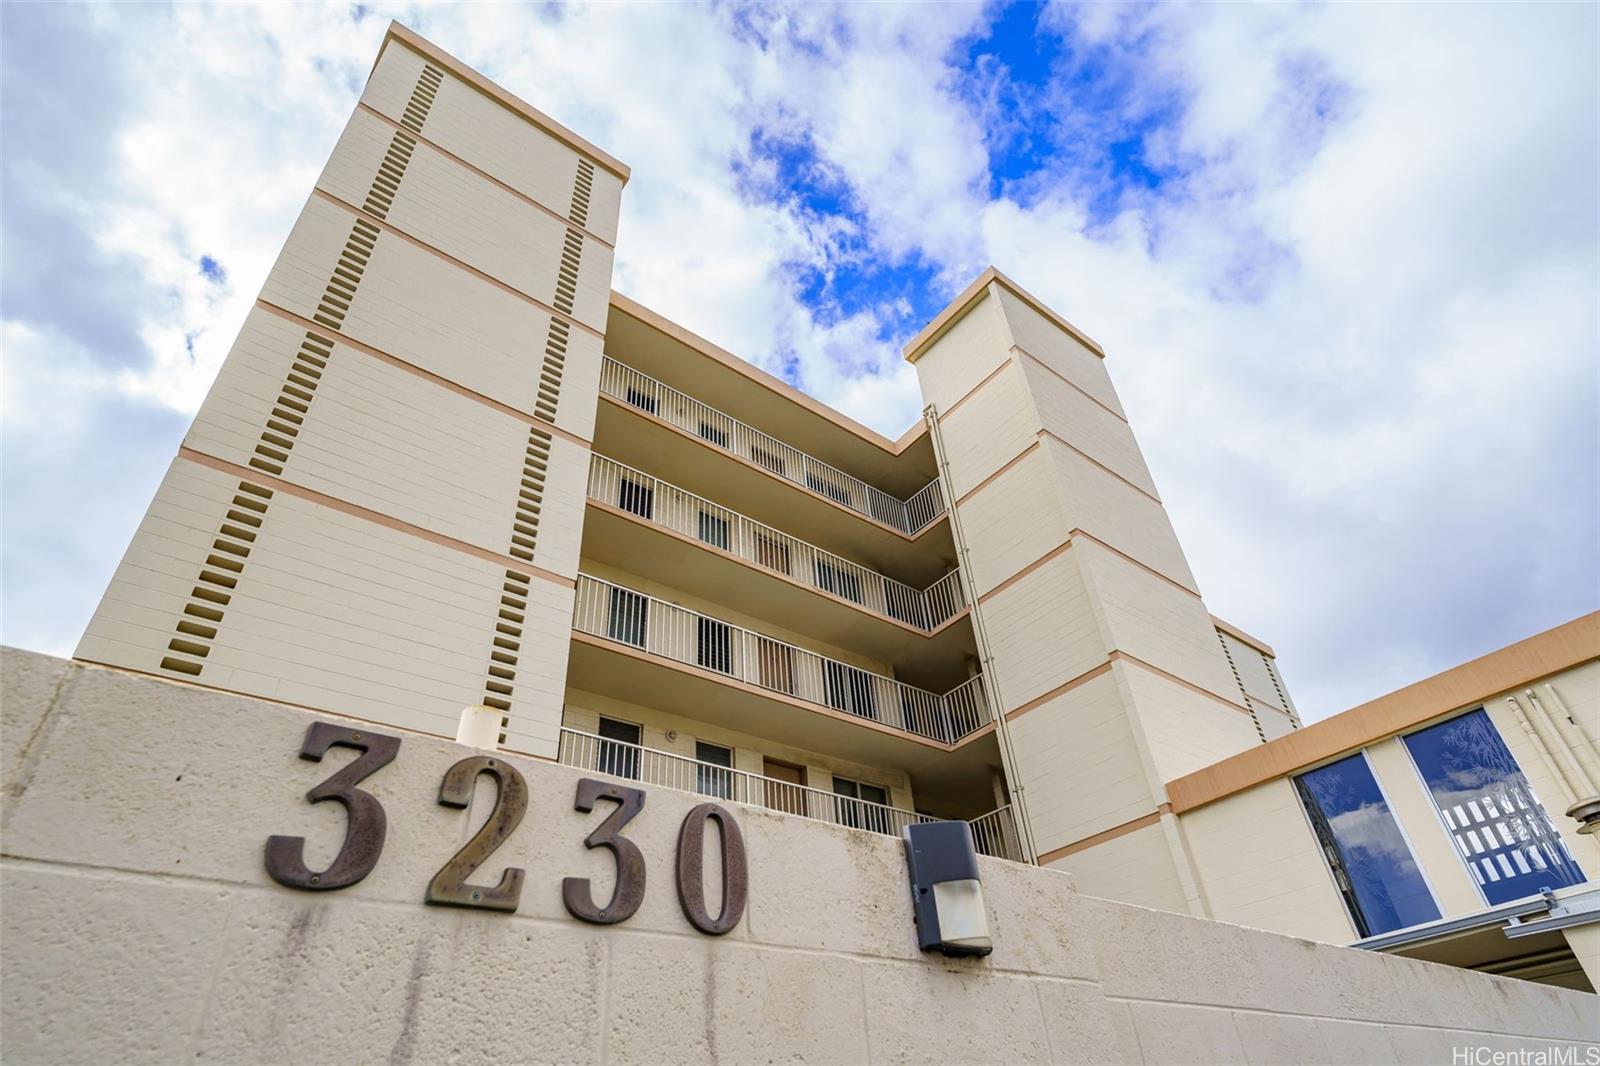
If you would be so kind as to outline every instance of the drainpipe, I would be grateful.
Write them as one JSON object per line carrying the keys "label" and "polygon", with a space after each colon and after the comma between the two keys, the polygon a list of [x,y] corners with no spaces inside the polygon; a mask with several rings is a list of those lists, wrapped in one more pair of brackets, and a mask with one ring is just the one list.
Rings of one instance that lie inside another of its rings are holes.
{"label": "drainpipe", "polygon": [[1555,780],[1563,789],[1566,799],[1570,801],[1576,798],[1576,792],[1566,773],[1554,757],[1541,734],[1531,722],[1528,713],[1516,697],[1512,695],[1506,697],[1506,702],[1512,709],[1515,716]]}
{"label": "drainpipe", "polygon": [[1592,742],[1587,739],[1552,684],[1546,683],[1544,689],[1557,713],[1551,714],[1545,709],[1537,693],[1531,687],[1524,692],[1530,704],[1543,716],[1550,720],[1565,748],[1565,752],[1573,761],[1574,781],[1579,787],[1575,802],[1565,812],[1579,823],[1579,833],[1587,834],[1600,833],[1600,772],[1600,757],[1596,756]]}
{"label": "drainpipe", "polygon": [[[1549,715],[1575,757],[1586,783],[1589,795],[1600,791],[1600,755],[1596,754],[1593,741],[1589,740],[1583,733],[1560,696],[1551,684],[1547,683],[1543,686],[1546,697],[1557,713]],[[1531,703],[1539,704],[1541,697],[1530,688],[1526,694]]]}
{"label": "drainpipe", "polygon": [[1037,855],[1022,782],[1018,771],[1008,724],[1004,716],[999,679],[987,632],[972,579],[971,558],[951,488],[953,483],[935,404],[930,404],[924,410],[941,482],[941,490],[946,496],[951,530],[958,554],[958,573],[969,607],[984,677],[983,687],[994,719],[1003,768],[1010,787],[1013,815],[1028,863],[1037,864]]}

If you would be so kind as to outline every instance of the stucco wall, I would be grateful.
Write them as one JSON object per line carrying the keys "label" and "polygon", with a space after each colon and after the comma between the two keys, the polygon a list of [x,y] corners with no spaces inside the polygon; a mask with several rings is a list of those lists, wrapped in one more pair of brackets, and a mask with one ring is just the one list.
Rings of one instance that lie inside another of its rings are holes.
{"label": "stucco wall", "polygon": [[950,961],[916,952],[899,841],[734,805],[749,853],[749,907],[740,925],[722,939],[696,933],[679,911],[671,872],[679,823],[700,797],[651,787],[644,810],[623,832],[643,849],[649,877],[643,907],[624,925],[595,928],[568,917],[559,899],[563,876],[590,876],[601,899],[610,891],[611,858],[580,843],[603,816],[572,808],[577,770],[510,757],[529,782],[529,815],[474,881],[493,882],[508,864],[528,872],[516,915],[425,906],[424,886],[470,833],[471,816],[436,803],[441,774],[468,750],[434,738],[405,734],[396,760],[362,784],[388,811],[387,845],[375,870],[356,887],[323,894],[276,886],[263,872],[263,843],[269,834],[305,835],[310,866],[326,864],[343,833],[337,804],[307,805],[302,794],[349,758],[338,748],[319,764],[296,758],[307,724],[324,714],[9,650],[4,659],[3,943],[0,1024],[6,1061],[333,1061],[1279,1061],[1450,1062],[1453,1046],[1508,1048],[1600,1039],[1595,997],[1335,947],[1080,896],[1063,874],[981,859],[996,951],[987,960]]}

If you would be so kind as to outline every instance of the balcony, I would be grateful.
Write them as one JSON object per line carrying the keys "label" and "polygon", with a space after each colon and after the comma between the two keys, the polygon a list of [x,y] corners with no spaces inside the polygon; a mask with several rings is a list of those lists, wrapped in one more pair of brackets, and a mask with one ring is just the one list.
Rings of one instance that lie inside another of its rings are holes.
{"label": "balcony", "polygon": [[916,535],[947,510],[937,478],[905,500],[900,500],[608,356],[603,361],[599,393],[630,406],[771,474],[803,487],[844,508],[906,536]]}
{"label": "balcony", "polygon": [[[607,739],[589,733],[564,727],[560,730],[559,763],[572,767],[646,784],[765,808],[860,830],[898,836],[907,824],[941,820],[923,814],[821,790],[641,746]],[[1019,841],[1009,805],[969,822],[979,853],[1020,862],[1027,861]]]}
{"label": "balcony", "polygon": [[596,453],[592,456],[588,489],[589,498],[748,561],[774,573],[922,631],[933,632],[967,608],[957,571],[951,571],[924,589],[918,589],[843,558],[660,479]]}
{"label": "balcony", "polygon": [[[573,630],[736,682],[780,700],[804,703],[844,721],[853,719],[890,733],[949,746],[985,728],[992,720],[981,677],[973,677],[942,694],[918,688],[580,572],[577,582]],[[582,659],[574,658],[573,678],[581,682]],[[648,696],[634,702],[652,702]]]}

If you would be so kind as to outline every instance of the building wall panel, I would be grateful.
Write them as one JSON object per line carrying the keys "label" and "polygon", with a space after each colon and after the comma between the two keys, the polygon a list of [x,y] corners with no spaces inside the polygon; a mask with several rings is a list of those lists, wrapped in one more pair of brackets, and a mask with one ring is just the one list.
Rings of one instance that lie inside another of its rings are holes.
{"label": "building wall panel", "polygon": [[[423,143],[416,145],[384,221],[403,232],[547,305],[555,305],[557,274],[568,226]],[[392,127],[364,111],[354,112],[318,182],[318,187],[352,205],[361,206],[396,133]],[[613,253],[609,247],[591,238],[583,238],[572,316],[601,333],[605,327]]]}
{"label": "building wall panel", "polygon": [[1013,361],[984,384],[941,422],[953,496],[958,499],[1015,458],[1037,440],[1038,422],[1025,388],[1021,373]]}
{"label": "building wall panel", "polygon": [[1015,344],[1050,367],[1116,412],[1125,416],[1103,359],[1009,291],[1000,285],[997,289],[1007,327]]}
{"label": "building wall panel", "polygon": [[[79,657],[453,737],[460,708],[480,703],[505,567],[280,491],[274,494],[197,676],[177,675],[161,666],[214,536],[241,479],[180,459],[164,481],[79,648]],[[519,736],[553,743],[565,673],[571,590],[535,581],[511,719]]]}
{"label": "building wall panel", "polygon": [[1281,778],[1180,816],[1181,828],[1213,919],[1329,943],[1348,943],[1357,938],[1289,778]]}
{"label": "building wall panel", "polygon": [[1121,651],[1217,695],[1240,702],[1233,676],[1216,638],[1203,602],[1124,558],[1080,537],[1075,541],[1071,552],[1080,558],[1109,648]]}
{"label": "building wall panel", "polygon": [[915,366],[925,403],[934,404],[941,414],[949,410],[996,368],[1009,358],[1010,336],[996,301],[990,296],[986,296],[975,304],[917,359]]}
{"label": "building wall panel", "polygon": [[1133,905],[1181,913],[1187,911],[1187,905],[1175,864],[1160,824],[1143,827],[1093,847],[1065,856],[1046,867],[1071,874],[1084,893]]}
{"label": "building wall panel", "polygon": [[1049,465],[1041,451],[1036,449],[957,506],[969,549],[969,577],[980,597],[1065,543],[1067,531],[1056,494],[1048,489]]}
{"label": "building wall panel", "polygon": [[1027,392],[1036,408],[1040,427],[1067,442],[1092,459],[1152,496],[1157,495],[1155,484],[1128,423],[1031,358],[1020,356],[1016,363],[1025,379]]}
{"label": "building wall panel", "polygon": [[1125,660],[1114,665],[1113,673],[1140,723],[1153,764],[1162,782],[1180,777],[1261,742],[1252,718],[1242,709],[1231,708],[1211,698]]}
{"label": "building wall panel", "polygon": [[1080,529],[1194,592],[1199,590],[1163,506],[1048,436],[1041,449],[1049,456],[1054,488],[1060,497],[1064,521],[1072,528]]}
{"label": "building wall panel", "polygon": [[[572,205],[573,181],[579,153],[475,88],[446,73],[424,123],[423,136],[565,218]],[[425,63],[424,57],[393,41],[385,49],[362,97],[362,102],[399,123]],[[623,182],[615,174],[596,166],[589,202],[587,229],[614,245]]]}
{"label": "building wall panel", "polygon": [[995,594],[982,606],[1005,709],[1013,710],[1105,663],[1108,651],[1073,549],[1048,561],[1020,581]]}
{"label": "building wall panel", "polygon": [[1146,815],[1155,809],[1147,775],[1138,757],[1127,708],[1117,684],[1110,675],[1100,675],[1011,720],[1010,731],[1036,845],[1041,855]]}
{"label": "building wall panel", "polygon": [[[380,234],[339,333],[520,411],[533,412],[551,314],[394,234]],[[330,202],[315,197],[309,201],[263,287],[262,298],[303,318],[312,319],[356,216]],[[570,330],[556,425],[586,439],[592,437],[603,339],[578,329]]]}
{"label": "building wall panel", "polygon": [[[335,344],[281,475],[283,479],[496,553],[507,552],[529,424],[349,347]],[[188,447],[245,466],[253,455],[305,330],[265,311],[254,310],[185,440]],[[571,481],[567,466],[577,466],[579,481],[586,467],[586,449],[573,445],[578,454],[550,465]],[[573,538],[555,521],[541,527],[541,534]],[[570,523],[575,508],[569,505],[564,519]],[[575,570],[574,550],[567,573]]]}

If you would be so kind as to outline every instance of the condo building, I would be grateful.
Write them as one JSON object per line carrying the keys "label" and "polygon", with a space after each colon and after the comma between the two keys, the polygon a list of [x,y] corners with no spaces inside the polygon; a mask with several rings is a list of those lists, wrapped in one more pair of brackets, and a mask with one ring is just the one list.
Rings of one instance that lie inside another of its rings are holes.
{"label": "condo building", "polygon": [[996,269],[987,270],[904,347],[921,386],[925,417],[896,440],[884,438],[611,288],[626,166],[398,24],[390,29],[364,91],[77,649],[77,659],[440,737],[455,737],[465,708],[491,709],[501,750],[881,834],[924,820],[966,820],[981,853],[1071,872],[1084,894],[1590,988],[1600,976],[1595,873],[1596,716],[1600,714],[1600,628],[1592,615],[1459,677],[1303,728],[1269,645],[1209,613],[1119,399],[1101,346]]}

